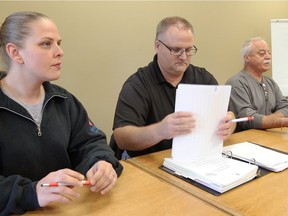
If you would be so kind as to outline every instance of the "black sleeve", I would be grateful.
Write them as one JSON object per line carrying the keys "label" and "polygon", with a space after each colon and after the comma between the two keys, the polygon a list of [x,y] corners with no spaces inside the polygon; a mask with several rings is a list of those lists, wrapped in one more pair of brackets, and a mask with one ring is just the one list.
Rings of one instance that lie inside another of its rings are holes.
{"label": "black sleeve", "polygon": [[32,182],[31,180],[22,177],[18,175],[13,175],[6,178],[0,175],[0,191],[1,195],[0,210],[0,216],[4,216],[14,214],[22,214],[27,211],[34,210],[40,208],[37,197],[36,190],[36,182]]}
{"label": "black sleeve", "polygon": [[116,172],[118,176],[122,173],[123,167],[115,156],[113,151],[107,143],[106,137],[105,133],[95,126],[93,122],[90,120],[86,111],[80,102],[73,96],[71,96],[70,101],[70,114],[72,129],[71,139],[69,144],[70,158],[74,169],[80,172],[85,176],[87,172],[97,161],[103,160],[111,163]]}

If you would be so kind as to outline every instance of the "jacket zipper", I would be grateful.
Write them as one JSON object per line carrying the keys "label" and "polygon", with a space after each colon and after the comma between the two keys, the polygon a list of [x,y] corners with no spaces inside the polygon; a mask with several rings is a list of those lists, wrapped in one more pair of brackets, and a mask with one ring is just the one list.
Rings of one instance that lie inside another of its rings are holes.
{"label": "jacket zipper", "polygon": [[[36,124],[37,128],[37,132],[38,130],[37,134],[39,137],[42,136],[41,126],[41,122],[39,125],[31,118],[21,114],[13,110],[9,109],[5,107],[0,107],[0,109],[4,109],[16,114],[29,120],[30,121],[31,121]],[[50,97],[43,105],[42,110],[42,114],[44,111],[44,109],[47,104],[52,98],[57,97],[67,98],[67,97],[60,95],[54,95]],[[41,121],[42,123],[42,118]]]}

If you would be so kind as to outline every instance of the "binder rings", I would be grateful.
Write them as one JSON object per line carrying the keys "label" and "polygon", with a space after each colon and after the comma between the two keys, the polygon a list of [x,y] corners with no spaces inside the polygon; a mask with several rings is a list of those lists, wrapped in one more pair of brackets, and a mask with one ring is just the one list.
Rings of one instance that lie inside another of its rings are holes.
{"label": "binder rings", "polygon": [[287,168],[288,166],[288,154],[274,149],[262,146],[261,145],[249,142],[241,142],[243,143],[239,143],[227,146],[223,148],[223,154],[226,155],[231,158],[236,158],[249,163],[254,164],[260,167],[270,170],[274,172],[279,172]]}

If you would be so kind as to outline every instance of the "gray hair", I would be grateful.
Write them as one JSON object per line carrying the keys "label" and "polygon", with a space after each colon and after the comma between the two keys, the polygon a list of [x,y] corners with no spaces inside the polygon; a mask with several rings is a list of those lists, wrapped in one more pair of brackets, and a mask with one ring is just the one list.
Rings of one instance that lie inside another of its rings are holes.
{"label": "gray hair", "polygon": [[252,46],[254,41],[265,41],[265,39],[261,37],[255,37],[253,38],[248,39],[250,40],[246,40],[242,46],[241,52],[242,62],[244,66],[245,63],[245,55],[246,55],[252,51]]}
{"label": "gray hair", "polygon": [[0,53],[4,63],[6,67],[10,66],[11,61],[7,53],[5,48],[8,43],[12,43],[21,48],[23,44],[25,39],[31,34],[31,27],[29,24],[42,18],[49,19],[46,15],[39,13],[35,12],[23,11],[19,11],[21,12],[16,12],[8,16],[3,23],[0,29]]}
{"label": "gray hair", "polygon": [[179,28],[177,29],[191,30],[192,33],[194,33],[193,27],[190,22],[183,18],[178,16],[173,16],[171,17],[167,17],[161,20],[157,26],[156,32],[156,36],[155,40],[158,40],[159,35],[163,34],[169,27],[173,26]]}

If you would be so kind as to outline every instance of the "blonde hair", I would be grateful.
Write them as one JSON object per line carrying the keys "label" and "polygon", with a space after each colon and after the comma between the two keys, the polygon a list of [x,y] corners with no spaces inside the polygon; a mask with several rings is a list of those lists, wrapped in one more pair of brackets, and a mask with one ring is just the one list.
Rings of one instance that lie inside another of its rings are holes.
{"label": "blonde hair", "polygon": [[7,68],[10,64],[10,59],[7,53],[6,52],[6,48],[5,48],[8,43],[12,43],[19,47],[22,47],[23,42],[31,33],[31,27],[29,24],[42,18],[49,19],[46,15],[37,12],[21,11],[20,12],[16,12],[8,16],[4,21],[0,29],[0,51],[3,62]]}
{"label": "blonde hair", "polygon": [[174,26],[178,28],[179,29],[191,30],[192,33],[194,33],[193,27],[190,22],[189,22],[185,19],[181,17],[177,16],[173,16],[171,17],[167,17],[161,20],[157,26],[156,31],[156,36],[155,40],[158,40],[160,35],[166,32],[166,31],[169,27]]}

